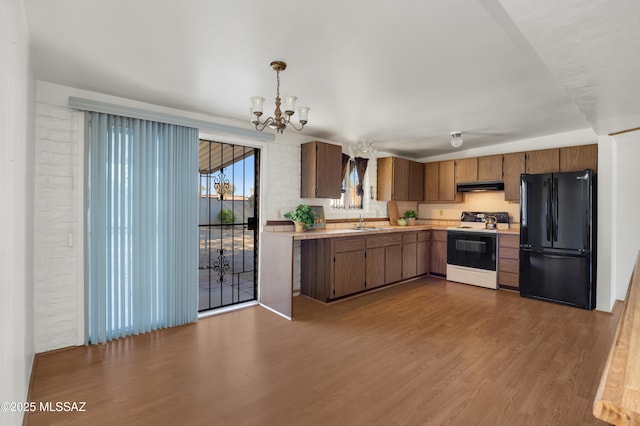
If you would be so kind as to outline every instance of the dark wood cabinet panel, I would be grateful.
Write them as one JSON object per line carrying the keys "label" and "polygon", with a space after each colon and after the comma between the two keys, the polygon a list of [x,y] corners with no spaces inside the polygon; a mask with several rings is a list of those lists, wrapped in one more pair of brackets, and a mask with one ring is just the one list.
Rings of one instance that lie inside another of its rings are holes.
{"label": "dark wood cabinet panel", "polygon": [[417,274],[417,232],[408,232],[403,234],[402,267],[402,279],[407,279],[415,277]]}
{"label": "dark wood cabinet panel", "polygon": [[498,284],[501,286],[506,286],[510,288],[517,289],[519,286],[519,235],[515,234],[499,234],[498,239]]}
{"label": "dark wood cabinet panel", "polygon": [[423,275],[428,273],[430,268],[431,246],[431,241],[418,241],[416,249],[416,275]]}
{"label": "dark wood cabinet panel", "polygon": [[339,253],[336,253],[334,259],[334,297],[340,297],[359,292],[365,290],[365,254],[364,250],[358,250]]}
{"label": "dark wood cabinet panel", "polygon": [[422,163],[411,161],[409,163],[408,195],[408,201],[422,201],[424,196],[424,166]]}
{"label": "dark wood cabinet panel", "polygon": [[446,275],[447,248],[446,235],[446,230],[432,230],[431,252],[430,267],[430,272],[442,275]]}
{"label": "dark wood cabinet panel", "polygon": [[320,300],[324,302],[332,297],[330,293],[331,287],[331,277],[333,258],[330,239],[316,239],[312,240],[301,240],[301,293],[307,296]]}
{"label": "dark wood cabinet panel", "polygon": [[590,145],[567,147],[560,148],[560,172],[581,171],[579,170],[591,169],[597,172],[598,152],[598,148],[597,144],[592,144]]}
{"label": "dark wood cabinet panel", "polygon": [[375,288],[380,286],[386,284],[385,277],[385,246],[380,246],[382,247],[368,248],[366,252],[366,288],[369,289]]}
{"label": "dark wood cabinet panel", "polygon": [[393,165],[392,184],[393,189],[392,192],[392,200],[398,200],[405,201],[409,200],[409,187],[410,165],[410,161],[405,159],[397,158],[393,158],[392,161]]}
{"label": "dark wood cabinet panel", "polygon": [[303,198],[340,198],[341,194],[342,178],[342,150],[341,146],[315,141],[301,145],[301,183],[300,196]]}
{"label": "dark wood cabinet panel", "polygon": [[499,181],[503,179],[503,155],[492,155],[490,156],[486,156],[478,157],[478,181],[484,182],[487,181]]}
{"label": "dark wood cabinet panel", "polygon": [[518,202],[520,201],[520,175],[525,172],[525,152],[517,152],[519,153],[503,154],[503,169],[505,192],[504,196],[505,201]]}
{"label": "dark wood cabinet panel", "polygon": [[384,157],[377,160],[377,196],[378,200],[387,201],[393,200],[400,201],[422,201],[424,193],[424,173],[422,163],[394,157]]}
{"label": "dark wood cabinet panel", "polygon": [[424,163],[424,201],[430,201],[437,202],[439,199],[439,165],[438,161],[433,163]]}
{"label": "dark wood cabinet panel", "polygon": [[472,158],[467,158],[455,160],[455,169],[456,183],[461,182],[474,182],[478,181],[478,160],[477,156]]}
{"label": "dark wood cabinet panel", "polygon": [[455,164],[454,160],[450,160],[446,161],[441,161],[439,164],[439,201],[456,201],[457,192],[456,194],[455,171]]}
{"label": "dark wood cabinet panel", "polygon": [[391,283],[399,281],[402,279],[402,268],[403,264],[402,259],[402,245],[396,245],[392,246],[385,247],[385,283]]}
{"label": "dark wood cabinet panel", "polygon": [[532,151],[526,152],[526,173],[532,174],[547,173],[555,173],[559,171],[560,164],[559,163],[559,149],[555,148],[556,149],[551,149]]}

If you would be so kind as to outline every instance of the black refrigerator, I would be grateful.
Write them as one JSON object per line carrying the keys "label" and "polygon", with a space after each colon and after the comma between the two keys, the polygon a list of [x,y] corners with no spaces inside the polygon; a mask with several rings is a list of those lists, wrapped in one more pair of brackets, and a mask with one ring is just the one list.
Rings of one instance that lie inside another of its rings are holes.
{"label": "black refrigerator", "polygon": [[521,296],[535,298],[560,303],[586,309],[595,309],[596,281],[596,235],[595,198],[596,192],[595,177],[591,169],[586,171],[543,174],[521,174],[519,289]]}

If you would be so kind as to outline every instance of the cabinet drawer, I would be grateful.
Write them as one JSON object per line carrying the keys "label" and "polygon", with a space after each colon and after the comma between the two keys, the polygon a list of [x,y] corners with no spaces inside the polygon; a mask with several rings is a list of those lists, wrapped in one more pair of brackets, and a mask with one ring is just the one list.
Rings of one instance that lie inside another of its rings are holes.
{"label": "cabinet drawer", "polygon": [[503,234],[499,235],[499,247],[518,248],[519,246],[519,235],[513,234]]}
{"label": "cabinet drawer", "polygon": [[501,272],[506,272],[518,274],[519,272],[519,261],[516,259],[511,259],[499,258],[498,271]]}
{"label": "cabinet drawer", "polygon": [[432,230],[432,241],[441,241],[446,242],[447,240],[447,231],[445,230]]}
{"label": "cabinet drawer", "polygon": [[422,231],[418,232],[418,242],[429,241],[431,240],[431,231]]}
{"label": "cabinet drawer", "polygon": [[508,272],[499,272],[498,275],[498,283],[502,285],[505,285],[513,287],[519,287],[519,274],[512,273]]}
{"label": "cabinet drawer", "polygon": [[351,251],[361,250],[365,249],[365,238],[339,238],[335,240],[335,244],[334,248],[336,253]]}
{"label": "cabinet drawer", "polygon": [[398,245],[402,244],[402,234],[398,233],[390,233],[386,234],[374,235],[366,237],[366,247],[368,248],[383,247],[393,245]]}
{"label": "cabinet drawer", "polygon": [[412,243],[416,243],[417,241],[417,232],[406,232],[402,234],[402,240],[403,244]]}
{"label": "cabinet drawer", "polygon": [[499,258],[512,259],[519,259],[519,248],[514,248],[502,247],[502,245],[499,249]]}

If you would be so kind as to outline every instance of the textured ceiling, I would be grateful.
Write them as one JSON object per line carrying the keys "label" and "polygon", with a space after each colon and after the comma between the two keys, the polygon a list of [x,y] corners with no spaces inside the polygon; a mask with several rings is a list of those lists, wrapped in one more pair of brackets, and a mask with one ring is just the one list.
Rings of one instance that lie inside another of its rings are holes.
{"label": "textured ceiling", "polygon": [[[387,2],[343,1],[247,1],[219,2],[151,0],[96,2],[76,0],[24,0],[31,36],[33,61],[37,79],[156,104],[241,120],[239,125],[248,126],[249,96],[265,96],[265,114],[271,114],[275,92],[275,74],[268,65],[273,59],[288,62],[288,69],[281,74],[281,94],[294,94],[312,109],[304,135],[349,143],[368,138],[377,149],[417,159],[450,151],[449,132],[462,130],[466,149],[591,127],[602,133],[640,125],[636,79],[638,59],[637,53],[640,4],[625,0],[622,7],[605,7],[609,2],[559,1],[522,2],[515,0],[452,1],[448,0]],[[614,34],[610,33],[621,19],[625,25]]]}

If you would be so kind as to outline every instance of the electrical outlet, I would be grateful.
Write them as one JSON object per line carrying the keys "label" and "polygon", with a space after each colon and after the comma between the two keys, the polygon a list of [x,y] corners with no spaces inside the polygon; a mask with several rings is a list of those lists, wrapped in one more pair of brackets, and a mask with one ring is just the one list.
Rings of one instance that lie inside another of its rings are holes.
{"label": "electrical outlet", "polygon": [[439,215],[442,216],[443,216],[443,210],[439,210]]}

